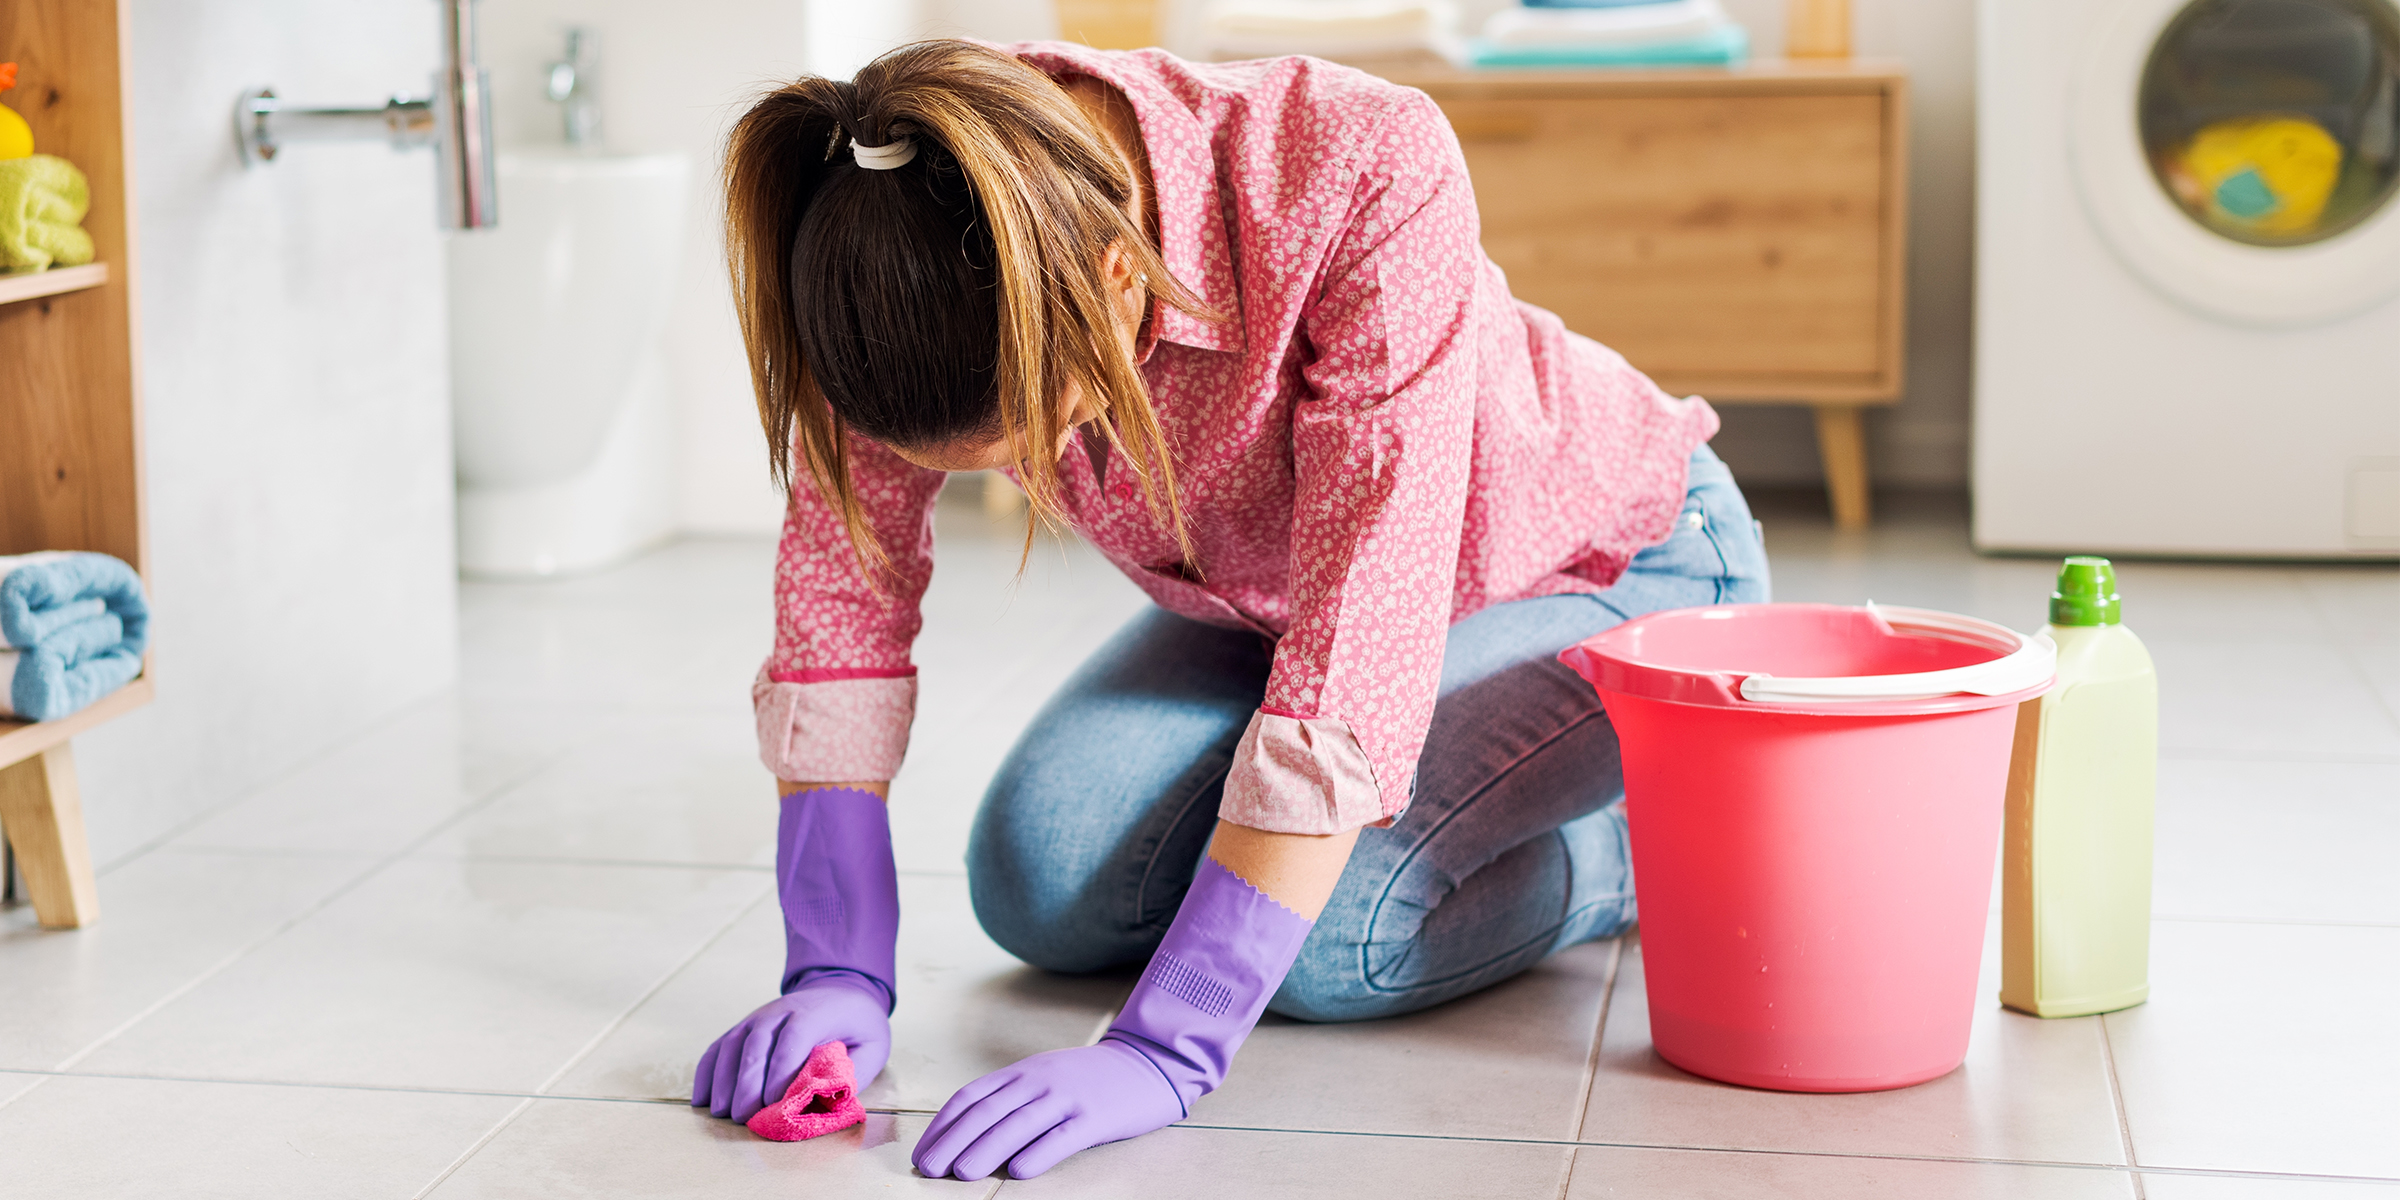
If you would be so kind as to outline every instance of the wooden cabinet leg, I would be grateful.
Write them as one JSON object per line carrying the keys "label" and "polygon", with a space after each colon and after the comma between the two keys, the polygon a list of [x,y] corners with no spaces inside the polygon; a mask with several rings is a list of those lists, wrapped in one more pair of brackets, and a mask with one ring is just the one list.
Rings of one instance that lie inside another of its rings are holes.
{"label": "wooden cabinet leg", "polygon": [[1836,526],[1842,529],[1864,529],[1870,522],[1870,494],[1861,406],[1842,404],[1820,404],[1815,406],[1817,434],[1830,505]]}
{"label": "wooden cabinet leg", "polygon": [[40,923],[46,928],[69,929],[91,923],[97,917],[96,886],[90,859],[69,743],[63,742],[0,771],[0,828],[13,846]]}

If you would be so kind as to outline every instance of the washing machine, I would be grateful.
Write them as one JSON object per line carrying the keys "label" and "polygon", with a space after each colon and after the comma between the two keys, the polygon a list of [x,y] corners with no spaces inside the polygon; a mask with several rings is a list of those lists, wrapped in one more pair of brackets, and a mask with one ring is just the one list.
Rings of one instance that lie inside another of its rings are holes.
{"label": "washing machine", "polygon": [[1980,3],[1976,347],[1972,468],[1974,541],[1984,550],[2233,558],[2396,559],[2400,548],[2400,0],[1984,0]]}

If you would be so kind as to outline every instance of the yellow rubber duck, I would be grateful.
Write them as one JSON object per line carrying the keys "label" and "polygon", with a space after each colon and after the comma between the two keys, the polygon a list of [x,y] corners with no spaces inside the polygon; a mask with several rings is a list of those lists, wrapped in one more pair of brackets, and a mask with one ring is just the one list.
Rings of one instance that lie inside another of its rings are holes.
{"label": "yellow rubber duck", "polygon": [[[24,158],[32,154],[35,148],[31,129],[19,114],[0,104],[0,160]],[[14,62],[0,63],[0,92],[15,87],[18,65]]]}
{"label": "yellow rubber duck", "polygon": [[2229,225],[2271,235],[2299,235],[2314,230],[2341,173],[2343,152],[2339,143],[2319,124],[2303,115],[2263,114],[2218,121],[2198,131],[2184,152],[2182,165],[2194,184],[2210,217]]}

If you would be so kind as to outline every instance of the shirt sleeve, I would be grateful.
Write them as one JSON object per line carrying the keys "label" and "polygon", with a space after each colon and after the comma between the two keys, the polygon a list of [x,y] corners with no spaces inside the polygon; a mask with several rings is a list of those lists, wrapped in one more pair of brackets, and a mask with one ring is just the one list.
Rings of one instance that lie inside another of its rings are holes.
{"label": "shirt sleeve", "polygon": [[915,466],[868,440],[852,437],[847,448],[854,490],[870,526],[889,556],[891,570],[870,575],[853,548],[840,515],[807,479],[793,489],[778,554],[774,589],[777,615],[775,648],[752,686],[762,762],[779,778],[794,781],[887,782],[897,773],[906,749],[916,696],[916,671],[909,652],[922,623],[919,605],[932,573],[933,504],[946,476]]}
{"label": "shirt sleeve", "polygon": [[1406,807],[1436,698],[1467,498],[1474,420],[1474,303],[1481,263],[1472,190],[1456,140],[1440,110],[1413,92],[1385,117],[1366,146],[1349,209],[1301,328],[1314,355],[1302,370],[1312,394],[1296,406],[1291,435],[1296,486],[1291,545],[1292,618],[1276,652],[1264,702],[1238,747],[1219,813],[1227,821],[1267,831],[1322,834],[1387,823]]}

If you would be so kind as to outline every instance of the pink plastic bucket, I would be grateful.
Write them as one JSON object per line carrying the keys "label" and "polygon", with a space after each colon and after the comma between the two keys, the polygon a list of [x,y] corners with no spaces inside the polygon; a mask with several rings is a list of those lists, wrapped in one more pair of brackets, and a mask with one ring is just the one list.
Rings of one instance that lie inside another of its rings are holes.
{"label": "pink plastic bucket", "polygon": [[1641,617],[1568,649],[1560,658],[1596,686],[1621,742],[1653,1044],[1664,1059],[1695,1074],[1743,1085],[1793,1091],[1860,1091],[1904,1087],[1951,1072],[1965,1057],[2018,703],[2048,689],[2055,669],[2052,645],[1973,618],[1910,609],[1770,604],[1673,610]]}

